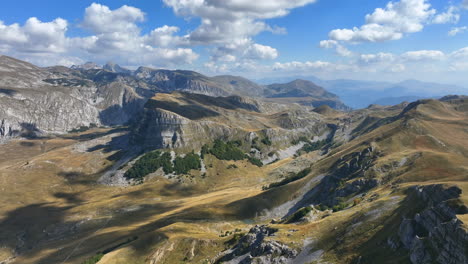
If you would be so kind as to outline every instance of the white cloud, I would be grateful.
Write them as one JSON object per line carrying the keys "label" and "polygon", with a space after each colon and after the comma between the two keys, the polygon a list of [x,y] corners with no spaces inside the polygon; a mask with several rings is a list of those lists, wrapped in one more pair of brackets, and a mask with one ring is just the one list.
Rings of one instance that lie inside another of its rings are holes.
{"label": "white cloud", "polygon": [[321,48],[330,49],[336,47],[337,44],[338,46],[338,42],[334,40],[324,40],[320,41],[319,45]]}
{"label": "white cloud", "polygon": [[389,53],[379,53],[375,54],[361,54],[359,59],[361,63],[370,64],[380,63],[385,62],[392,62],[395,60],[395,56],[393,54]]}
{"label": "white cloud", "polygon": [[[215,62],[211,61],[205,64],[204,70],[209,74],[238,74],[243,76],[252,78],[296,76],[300,75],[307,76],[315,76],[324,79],[337,79],[341,78],[350,79],[359,79],[389,81],[402,81],[408,79],[417,79],[436,82],[447,82],[452,83],[466,81],[465,74],[468,69],[468,47],[448,53],[435,50],[419,50],[405,52],[398,54],[381,52],[373,54],[358,54],[346,60],[341,60],[336,62],[321,60],[312,61],[314,60],[275,62],[269,64],[261,63],[257,61],[239,62],[228,63],[219,61]],[[327,46],[324,41],[323,46]]]}
{"label": "white cloud", "polygon": [[[224,1],[206,0],[162,0],[166,5],[172,8],[177,15],[187,18],[200,18],[200,25],[187,36],[187,40],[193,45],[217,45],[213,50],[212,59],[222,58],[226,55],[234,56],[238,59],[269,59],[276,58],[278,53],[274,48],[258,44],[253,41],[252,37],[262,32],[267,31],[277,34],[286,34],[286,29],[281,27],[268,25],[265,21],[267,19],[284,16],[288,14],[292,9],[316,2],[316,0],[259,0],[255,1],[245,0],[228,0]],[[235,52],[232,46],[236,46]]]}
{"label": "white cloud", "polygon": [[246,51],[246,57],[252,59],[274,59],[278,57],[278,51],[272,47],[258,44],[254,44],[250,45],[248,49]]}
{"label": "white cloud", "polygon": [[406,61],[414,61],[433,60],[441,60],[445,58],[445,54],[441,51],[435,50],[420,50],[418,51],[410,51],[405,53],[401,55],[401,58]]}
{"label": "white cloud", "polygon": [[450,57],[456,59],[464,59],[468,58],[468,47],[466,47],[455,51],[450,54]]}
{"label": "white cloud", "polygon": [[337,71],[348,70],[352,68],[352,65],[338,64],[322,61],[306,61],[304,62],[294,61],[291,62],[287,62],[283,63],[277,62],[272,65],[271,70],[275,71],[292,72],[297,72],[302,73],[300,72],[317,71],[328,71],[326,72]]}
{"label": "white cloud", "polygon": [[319,47],[327,49],[335,49],[335,52],[340,56],[345,57],[349,57],[354,55],[352,52],[345,47],[334,40],[324,40],[319,42]]}
{"label": "white cloud", "polygon": [[461,27],[455,27],[451,29],[448,33],[449,36],[453,36],[452,37],[465,32],[468,30],[468,27],[467,26],[463,26]]}
{"label": "white cloud", "polygon": [[449,67],[450,71],[467,73],[466,72],[468,69],[468,47],[466,47],[455,51],[449,54],[450,62]]}
{"label": "white cloud", "polygon": [[464,0],[462,3],[462,7],[466,9],[468,9],[468,0]]}
{"label": "white cloud", "polygon": [[178,45],[183,44],[185,44],[185,39],[182,37],[178,36],[174,36],[174,34],[181,30],[177,27],[164,25],[163,27],[157,28],[152,31],[151,31],[149,35],[145,36],[145,41],[148,45],[165,47]]}
{"label": "white cloud", "polygon": [[372,14],[368,14],[365,18],[366,22],[363,26],[350,29],[338,29],[332,30],[329,34],[329,38],[333,40],[356,43],[363,42],[380,42],[401,39],[405,34],[418,32],[422,30],[429,19],[436,12],[426,0],[402,0],[398,2],[389,2],[385,8],[376,8]]}
{"label": "white cloud", "polygon": [[84,20],[82,26],[91,30],[97,34],[119,32],[134,32],[138,33],[140,30],[135,23],[144,21],[145,15],[140,9],[125,5],[115,10],[111,10],[106,6],[97,3],[93,3],[88,7],[86,8]]}
{"label": "white cloud", "polygon": [[77,57],[88,58],[89,60],[118,61],[127,65],[131,64],[138,65],[156,65],[160,67],[170,67],[176,65],[189,64],[194,62],[199,57],[193,50],[187,47],[185,37],[174,35],[180,30],[176,27],[165,26],[152,30],[149,34],[142,35],[138,23],[144,21],[146,15],[140,9],[124,5],[118,9],[112,10],[103,5],[92,3],[85,11],[84,19],[80,26],[89,31],[92,35],[72,38],[66,36],[68,28],[68,21],[58,18],[50,22],[42,22],[35,18],[29,18],[23,26],[18,24],[6,25],[0,21],[0,52],[28,60],[41,65],[62,64],[68,65],[72,62],[77,62]]}
{"label": "white cloud", "polygon": [[445,24],[450,23],[455,24],[459,22],[460,18],[459,10],[457,7],[453,6],[449,6],[449,7],[446,12],[441,13],[436,15],[433,20],[432,23],[437,24]]}
{"label": "white cloud", "polygon": [[24,52],[48,52],[55,53],[64,51],[66,44],[65,32],[67,31],[68,24],[66,20],[58,18],[50,22],[42,22],[33,16],[27,20],[25,24],[21,26],[18,24],[6,25],[0,20],[0,49],[5,50],[13,49]]}

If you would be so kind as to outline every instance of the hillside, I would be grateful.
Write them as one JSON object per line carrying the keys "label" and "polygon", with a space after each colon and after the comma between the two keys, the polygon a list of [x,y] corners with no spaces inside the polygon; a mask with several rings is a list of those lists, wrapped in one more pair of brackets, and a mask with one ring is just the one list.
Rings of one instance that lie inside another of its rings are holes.
{"label": "hillside", "polygon": [[[300,263],[321,262],[336,263],[426,263],[429,259],[439,263],[466,263],[466,233],[468,157],[467,133],[468,119],[468,102],[466,97],[449,96],[439,100],[426,100],[389,107],[378,107],[338,114],[323,107],[314,112],[295,105],[272,104],[239,97],[214,97],[176,92],[171,94],[159,94],[145,104],[145,116],[138,125],[119,129],[99,128],[58,136],[12,140],[1,146],[0,164],[2,185],[0,216],[1,242],[0,259],[6,263],[90,263],[91,259],[100,259],[99,263],[231,263],[248,262],[274,263],[278,261]],[[159,146],[153,145],[156,135],[177,139],[159,150],[176,152],[170,155],[200,154],[203,166],[182,174],[164,173],[161,169],[150,173],[139,182],[126,181],[125,176],[118,181],[102,181],[106,177],[114,178],[135,166],[142,166],[143,157]],[[275,159],[260,166],[246,158],[273,152],[277,155]],[[246,154],[238,159],[220,155],[219,145]],[[278,137],[265,137],[270,130],[279,130]],[[320,141],[322,131],[328,131],[327,141]],[[250,133],[256,133],[259,140],[254,140]],[[301,147],[290,149],[295,144]]]}
{"label": "hillside", "polygon": [[273,98],[269,100],[281,102],[296,102],[300,104],[309,106],[318,107],[323,105],[327,105],[333,108],[340,110],[349,110],[350,108],[345,105],[340,101],[338,96],[325,90],[325,89],[309,81],[297,79],[291,82],[283,84],[275,84],[267,85],[266,97]]}
{"label": "hillside", "polygon": [[233,96],[212,98],[208,96],[183,93],[174,93],[170,94],[159,94],[148,101],[145,107],[145,114],[138,128],[138,132],[145,145],[160,148],[190,147],[197,148],[207,141],[212,141],[217,138],[222,138],[228,140],[243,140],[247,138],[268,138],[282,146],[289,145],[291,141],[296,140],[305,132],[318,134],[330,133],[325,123],[315,114],[306,108],[295,105],[288,106],[279,104],[265,103],[256,100]]}

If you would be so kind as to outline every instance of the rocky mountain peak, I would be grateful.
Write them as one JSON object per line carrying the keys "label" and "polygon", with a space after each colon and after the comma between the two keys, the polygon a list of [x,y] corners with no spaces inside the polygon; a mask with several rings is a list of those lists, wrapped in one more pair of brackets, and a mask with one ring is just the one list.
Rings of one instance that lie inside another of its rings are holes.
{"label": "rocky mountain peak", "polygon": [[103,67],[103,69],[111,72],[118,73],[123,73],[127,74],[131,73],[131,70],[124,68],[117,64],[113,62],[107,62]]}

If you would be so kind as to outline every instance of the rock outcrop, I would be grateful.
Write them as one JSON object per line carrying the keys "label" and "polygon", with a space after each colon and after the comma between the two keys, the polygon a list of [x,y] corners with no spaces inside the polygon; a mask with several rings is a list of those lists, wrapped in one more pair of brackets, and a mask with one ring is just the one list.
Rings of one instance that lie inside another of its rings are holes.
{"label": "rock outcrop", "polygon": [[276,230],[264,225],[262,226],[254,226],[245,236],[241,237],[234,247],[226,252],[224,252],[224,255],[217,260],[216,263],[233,263],[248,264],[252,263],[267,264],[285,264],[290,262],[298,253],[295,249],[292,249],[288,246],[271,239],[272,235],[278,230]]}
{"label": "rock outcrop", "polygon": [[308,135],[312,136],[330,133],[330,129],[317,114],[306,110],[301,110],[299,106],[291,107],[288,111],[281,105],[262,103],[258,101],[235,96],[217,98],[201,95],[197,95],[177,92],[172,94],[160,94],[150,100],[145,106],[144,116],[139,124],[135,138],[136,142],[148,148],[185,148],[198,149],[204,144],[213,142],[215,139],[234,140],[244,141],[250,137],[250,144],[255,138],[266,137],[277,145],[277,149],[290,146],[292,141],[297,139],[301,136]]}
{"label": "rock outcrop", "polygon": [[402,246],[409,250],[411,263],[416,264],[430,263],[451,264],[468,263],[468,234],[462,221],[457,218],[457,214],[468,214],[468,208],[458,199],[462,191],[457,187],[448,187],[441,185],[428,185],[430,186],[413,187],[410,192],[423,202],[425,208],[414,215],[414,217],[403,219],[400,225],[398,234]]}

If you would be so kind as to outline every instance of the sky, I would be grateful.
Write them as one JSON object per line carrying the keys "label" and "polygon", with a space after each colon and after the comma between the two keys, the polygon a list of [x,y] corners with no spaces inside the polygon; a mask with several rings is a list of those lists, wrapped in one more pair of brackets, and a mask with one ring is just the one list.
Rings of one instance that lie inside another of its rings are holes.
{"label": "sky", "polygon": [[383,81],[400,81],[409,79],[456,84],[468,86],[468,0],[268,0],[67,0],[2,0],[0,7],[0,54],[11,56],[42,66],[83,64],[88,61],[103,64],[110,61],[132,69],[142,66],[158,68],[195,70],[208,75],[233,74],[255,79],[294,76],[314,76],[326,79],[349,79]]}

